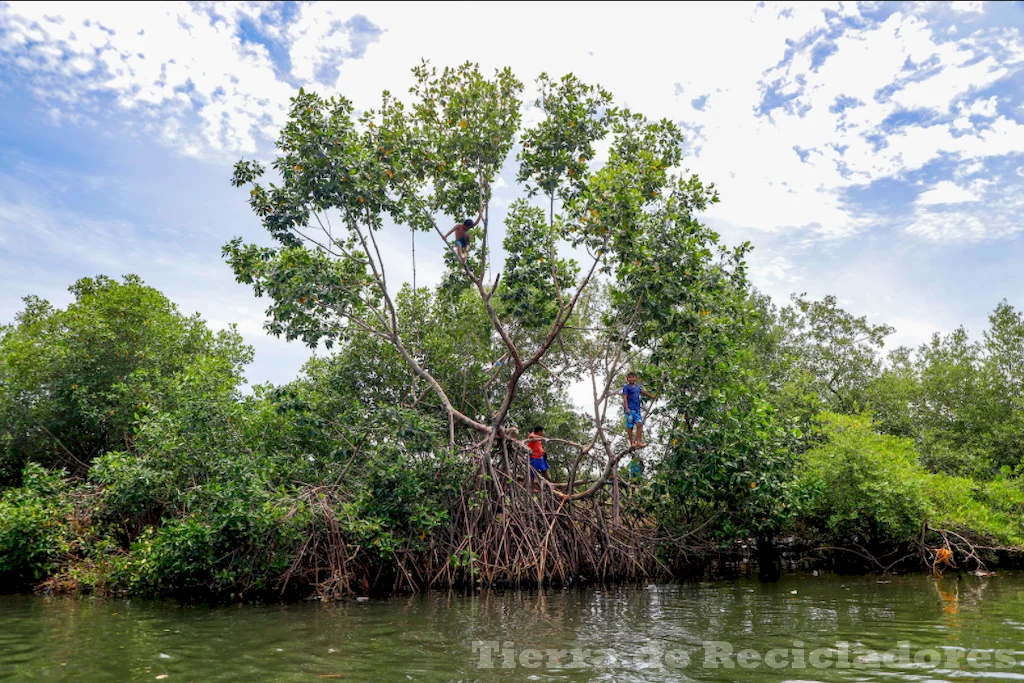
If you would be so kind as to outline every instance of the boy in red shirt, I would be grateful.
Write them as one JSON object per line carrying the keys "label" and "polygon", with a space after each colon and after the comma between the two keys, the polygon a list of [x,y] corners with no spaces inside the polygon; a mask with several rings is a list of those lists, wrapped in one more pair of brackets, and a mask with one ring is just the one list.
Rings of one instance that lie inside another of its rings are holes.
{"label": "boy in red shirt", "polygon": [[549,467],[543,447],[544,431],[544,427],[537,425],[527,438],[526,443],[531,452],[530,461],[531,473],[531,479],[535,476],[535,472],[539,472],[545,479],[549,478],[547,472]]}

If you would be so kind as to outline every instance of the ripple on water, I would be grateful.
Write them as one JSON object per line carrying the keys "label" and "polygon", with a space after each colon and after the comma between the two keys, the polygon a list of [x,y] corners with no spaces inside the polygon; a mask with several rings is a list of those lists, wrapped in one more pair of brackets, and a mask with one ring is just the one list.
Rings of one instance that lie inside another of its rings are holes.
{"label": "ripple on water", "polygon": [[[1023,663],[1020,614],[1024,614],[1024,576],[1007,574],[989,579],[898,577],[883,585],[870,578],[788,577],[774,586],[744,581],[566,591],[486,593],[474,596],[438,594],[365,603],[276,605],[219,608],[187,607],[165,602],[0,597],[0,680],[147,681],[311,681],[315,680],[512,681],[768,681],[782,683],[821,683],[875,681],[1023,681],[1024,668],[990,670],[955,668],[948,659],[972,651],[1005,652]],[[888,666],[884,656],[905,641],[912,652],[933,651],[942,659]],[[834,665],[819,669],[808,662],[814,652]],[[782,652],[784,666],[767,665],[772,650]],[[481,643],[496,648],[487,668]],[[852,664],[846,669],[833,664],[844,655]]]}

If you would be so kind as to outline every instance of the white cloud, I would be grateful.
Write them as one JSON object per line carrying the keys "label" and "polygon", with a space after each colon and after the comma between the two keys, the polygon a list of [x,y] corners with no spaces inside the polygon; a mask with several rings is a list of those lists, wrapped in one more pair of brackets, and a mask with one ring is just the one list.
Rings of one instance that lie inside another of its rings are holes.
{"label": "white cloud", "polygon": [[906,229],[907,233],[936,243],[977,242],[1008,238],[1024,232],[1024,180],[1011,177],[980,178],[971,182],[968,189],[946,181],[941,182],[918,198],[912,218]]}
{"label": "white cloud", "polygon": [[982,0],[954,0],[950,6],[954,11],[962,13],[978,13],[984,11],[985,2]]}
{"label": "white cloud", "polygon": [[304,345],[268,336],[263,328],[265,301],[255,299],[250,289],[236,284],[232,274],[215,249],[198,249],[187,236],[176,238],[165,230],[144,229],[125,219],[90,218],[55,205],[52,196],[40,197],[19,180],[3,174],[0,178],[0,284],[0,322],[9,322],[22,307],[21,298],[30,294],[44,297],[56,306],[64,306],[71,302],[67,287],[80,277],[104,274],[116,279],[131,272],[162,292],[186,315],[199,310],[212,329],[224,329],[235,323],[248,344],[255,346],[257,362],[247,373],[257,381],[285,382],[294,377],[311,352]]}
{"label": "white cloud", "polygon": [[796,270],[791,260],[784,255],[776,254],[764,259],[760,258],[760,255],[756,249],[749,258],[749,271],[751,280],[760,290],[772,293],[786,293],[795,291],[799,288],[802,277]]}
{"label": "white cloud", "polygon": [[337,69],[354,51],[349,22],[352,18],[351,6],[332,3],[306,3],[299,7],[297,19],[287,27],[286,35],[291,44],[289,52],[293,76],[302,82],[330,84],[336,76]]}
{"label": "white cloud", "polygon": [[979,197],[970,190],[959,186],[951,181],[941,181],[930,189],[920,194],[916,200],[916,204],[920,206],[943,204],[953,204],[978,201]]}
{"label": "white cloud", "polygon": [[[1024,176],[1007,171],[1008,180],[985,174],[1008,155],[1024,154],[1024,124],[1009,92],[1024,63],[1024,44],[1017,30],[987,27],[982,3],[899,5],[882,22],[860,15],[886,8],[848,2],[800,3],[631,4],[628,12],[599,4],[582,13],[572,4],[524,5],[508,12],[489,4],[395,3],[277,5],[260,3],[214,4],[32,3],[0,3],[0,68],[36,99],[52,125],[81,126],[85,136],[104,132],[147,137],[181,155],[219,164],[241,155],[266,154],[286,116],[288,99],[299,85],[350,98],[359,107],[375,107],[384,88],[402,97],[411,82],[409,68],[425,57],[440,66],[476,60],[485,70],[510,65],[531,92],[536,74],[570,72],[611,89],[618,101],[655,118],[668,117],[684,126],[691,155],[683,164],[717,185],[724,199],[708,215],[730,240],[739,233],[759,245],[749,261],[753,281],[774,295],[805,288],[839,292],[856,305],[897,291],[910,292],[917,282],[893,283],[901,259],[882,259],[898,241],[907,251],[1009,238],[1024,230]],[[262,334],[263,305],[233,279],[215,253],[182,266],[180,254],[153,260],[155,242],[129,221],[93,219],[50,207],[47,202],[0,199],[0,291],[63,291],[65,275],[46,280],[27,265],[24,225],[34,225],[45,258],[74,260],[74,268],[124,272],[136,269],[188,310],[200,310],[218,327],[234,320],[259,348],[257,357],[275,380],[290,377],[306,351]],[[900,181],[939,158],[955,168],[947,179],[932,176],[907,215],[861,215],[866,202],[851,202],[848,191],[886,180]],[[411,274],[409,231],[387,228],[384,247],[392,283]],[[416,235],[418,283],[437,282],[442,255],[435,242]],[[933,329],[930,322],[892,319],[911,339]],[[922,289],[898,304],[918,310],[933,302]],[[883,250],[848,255],[886,230]],[[833,268],[817,273],[808,253],[825,254]],[[492,225],[508,195],[499,181]],[[358,12],[383,33],[362,32]],[[186,196],[199,218],[202,199]],[[0,299],[0,311],[8,311],[13,294]],[[700,110],[692,100],[710,94]],[[760,115],[763,103],[780,105]],[[954,9],[957,29],[948,26]]]}
{"label": "white cloud", "polygon": [[986,99],[980,98],[969,104],[961,104],[960,108],[965,114],[989,118],[996,117],[998,102],[998,96],[993,96]]}
{"label": "white cloud", "polygon": [[894,333],[886,340],[886,349],[893,349],[903,346],[914,348],[929,341],[932,335],[942,327],[930,321],[908,316],[899,316],[885,321],[895,329]]}
{"label": "white cloud", "polygon": [[[157,137],[189,156],[216,156],[255,152],[268,127],[274,131],[284,122],[293,85],[277,77],[268,49],[261,43],[242,41],[239,21],[271,19],[278,14],[273,7],[254,4],[223,4],[212,7],[182,3],[50,3],[12,2],[0,9],[0,55],[14,55],[16,65],[32,74],[35,93],[46,101],[62,101],[81,108],[98,97],[112,97],[118,110],[148,114],[160,123],[153,128]],[[336,60],[339,46],[344,44],[345,32],[332,24],[313,36],[295,35],[296,70],[303,73],[318,64],[313,53]],[[99,99],[99,110],[110,106]],[[334,45],[327,50],[324,40]]]}
{"label": "white cloud", "polygon": [[967,241],[978,241],[991,233],[989,227],[983,219],[977,215],[954,212],[946,213],[926,212],[917,216],[913,224],[908,227],[909,233],[938,242]]}
{"label": "white cloud", "polygon": [[[0,13],[0,49],[40,77],[38,95],[73,110],[84,99],[104,92],[115,96],[120,109],[152,113],[151,135],[190,157],[253,154],[276,135],[295,85],[311,85],[326,93],[341,92],[359,107],[374,107],[384,87],[401,96],[411,81],[408,69],[425,56],[438,66],[476,60],[486,69],[509,65],[530,85],[535,74],[572,72],[610,88],[620,101],[655,118],[665,116],[685,124],[694,155],[687,164],[718,185],[725,201],[714,210],[726,221],[770,231],[810,229],[823,236],[843,237],[866,227],[843,201],[847,188],[914,171],[945,152],[978,159],[1024,148],[1024,125],[997,117],[989,128],[975,131],[971,116],[995,118],[998,101],[994,96],[964,105],[961,98],[1020,71],[1024,47],[1019,35],[971,33],[957,39],[941,34],[922,10],[895,11],[885,21],[858,28],[842,23],[860,12],[854,3],[803,3],[684,5],[633,4],[629,17],[598,7],[582,15],[570,5],[549,5],[542,22],[530,11],[503,13],[496,31],[494,7],[411,4],[302,4],[286,23],[274,5],[148,5],[13,3]],[[947,117],[947,121],[920,121],[887,133],[882,123],[899,111],[925,109]],[[290,64],[275,64],[266,46],[239,38],[243,19],[258,27]],[[804,40],[813,31],[836,33],[833,53],[817,64],[815,51],[828,46],[828,39]],[[765,95],[793,98],[766,117],[756,114]],[[680,26],[717,26],[723,30],[689,32],[685,41],[678,40]],[[644,50],[626,50],[619,46],[642,34]],[[711,93],[701,110],[692,107],[693,97]],[[368,39],[359,24],[382,27]],[[576,38],[566,39],[562,26],[573,25]],[[857,103],[838,110],[838,98]],[[962,10],[983,11],[975,2]]]}

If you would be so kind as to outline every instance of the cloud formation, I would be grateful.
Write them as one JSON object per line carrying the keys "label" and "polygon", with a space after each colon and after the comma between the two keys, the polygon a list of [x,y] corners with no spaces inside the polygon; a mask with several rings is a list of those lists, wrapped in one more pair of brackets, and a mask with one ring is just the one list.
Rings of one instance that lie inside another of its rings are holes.
{"label": "cloud formation", "polygon": [[[821,294],[842,281],[855,288],[855,279],[822,272],[825,263],[841,270],[873,258],[852,248],[870,243],[882,254],[993,244],[1016,244],[1024,227],[1024,38],[1024,12],[1014,3],[631,3],[629,10],[598,4],[581,13],[575,4],[353,3],[6,3],[0,4],[0,82],[50,126],[95,139],[128,137],[226,176],[227,164],[240,156],[268,157],[297,87],[344,95],[361,108],[375,106],[383,88],[401,95],[411,83],[409,68],[425,57],[441,66],[476,60],[486,69],[510,66],[529,85],[540,72],[575,74],[611,89],[619,102],[655,118],[670,117],[687,131],[687,167],[716,184],[724,199],[707,218],[729,238],[752,239],[758,247],[750,264],[758,284],[780,299],[798,288]],[[97,258],[104,254],[104,231],[122,230],[133,245],[155,238],[131,219],[75,215],[75,205],[52,209],[53,199],[37,188],[26,194],[10,183],[0,197],[0,254],[19,254],[15,225],[37,224],[45,248],[64,255],[69,249],[46,235],[56,225],[79,231]],[[253,220],[240,205],[224,235],[254,232]],[[218,319],[242,308],[255,319],[259,305],[240,297],[236,303],[210,315]],[[386,247],[403,259],[409,237],[396,233]],[[439,269],[427,261],[420,280],[438,277]],[[226,184],[208,192],[219,197],[231,194]],[[895,317],[897,302],[879,314]],[[923,329],[930,322],[916,316],[914,326]]]}
{"label": "cloud formation", "polygon": [[[33,92],[61,112],[80,115],[83,102],[109,95],[120,110],[144,115],[147,129],[163,143],[186,155],[239,155],[264,150],[284,121],[288,98],[299,84],[345,94],[362,107],[372,106],[384,86],[401,93],[410,66],[426,55],[441,64],[476,58],[490,65],[509,64],[527,78],[542,71],[574,70],[611,88],[619,99],[650,114],[678,119],[691,133],[692,165],[717,183],[726,196],[744,199],[723,204],[720,219],[765,230],[808,228],[833,238],[854,234],[866,226],[846,204],[845,190],[912,172],[947,154],[964,160],[1024,153],[1019,92],[1001,97],[988,90],[1018,74],[1024,64],[1024,43],[1017,29],[964,18],[984,15],[984,5],[878,7],[851,3],[731,4],[668,7],[640,4],[626,21],[600,7],[582,16],[567,5],[550,7],[541,22],[533,13],[460,6],[242,3],[139,5],[69,3],[60,5],[14,2],[0,12],[0,50],[10,66],[31,78]],[[571,41],[560,28],[568,23],[578,27]],[[636,30],[641,20],[651,20],[641,37]]]}

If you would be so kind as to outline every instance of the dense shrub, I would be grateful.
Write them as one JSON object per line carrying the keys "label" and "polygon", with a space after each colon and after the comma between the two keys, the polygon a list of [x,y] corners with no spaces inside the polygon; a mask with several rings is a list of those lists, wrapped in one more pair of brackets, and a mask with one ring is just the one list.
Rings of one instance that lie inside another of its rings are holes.
{"label": "dense shrub", "polygon": [[964,477],[932,473],[920,463],[913,440],[877,433],[869,415],[843,416],[826,413],[821,418],[821,428],[826,440],[806,454],[806,467],[803,476],[807,486],[817,492],[808,504],[803,521],[829,542],[839,544],[857,543],[878,546],[911,542],[920,537],[925,528],[955,531],[970,538],[998,544],[1024,545],[1024,534],[1020,516],[1024,508],[1024,488],[1019,480],[1002,478],[987,483]]}
{"label": "dense shrub", "polygon": [[69,550],[68,517],[73,510],[66,497],[68,488],[63,471],[47,471],[37,464],[29,464],[23,472],[23,485],[19,488],[9,489],[0,494],[0,584],[19,586],[38,581],[49,574]]}
{"label": "dense shrub", "polygon": [[817,526],[829,539],[840,542],[858,539],[872,541],[908,541],[921,533],[921,526],[928,517],[931,507],[923,469],[918,463],[913,441],[876,433],[872,428],[869,417],[843,416],[827,413],[822,416],[822,425],[827,441],[807,452],[804,476],[809,482],[815,482],[818,493],[811,501],[806,512],[810,523]]}

